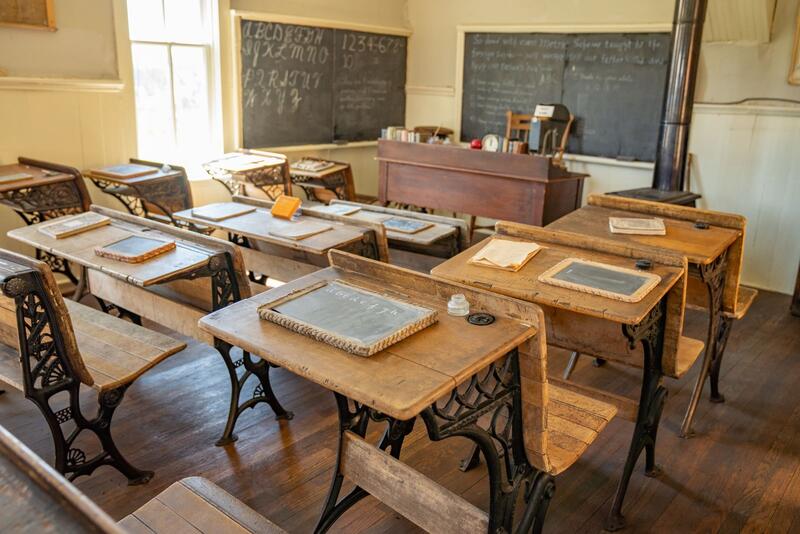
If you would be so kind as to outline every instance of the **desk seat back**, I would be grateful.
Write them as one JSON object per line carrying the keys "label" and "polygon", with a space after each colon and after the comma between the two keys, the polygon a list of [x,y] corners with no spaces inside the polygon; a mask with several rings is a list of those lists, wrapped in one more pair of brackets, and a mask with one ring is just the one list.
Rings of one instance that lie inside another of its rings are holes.
{"label": "desk seat back", "polygon": [[[26,395],[36,390],[61,385],[68,381],[81,382],[89,386],[93,384],[93,380],[80,354],[68,311],[49,267],[44,263],[0,248],[0,289],[5,297],[14,301],[18,345],[23,373],[23,382]],[[4,319],[9,317],[8,313],[3,313]]]}

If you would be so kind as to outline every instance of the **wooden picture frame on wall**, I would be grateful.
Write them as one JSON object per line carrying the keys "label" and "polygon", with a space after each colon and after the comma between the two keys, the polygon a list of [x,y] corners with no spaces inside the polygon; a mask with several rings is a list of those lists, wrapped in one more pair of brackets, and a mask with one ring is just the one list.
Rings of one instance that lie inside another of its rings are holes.
{"label": "wooden picture frame on wall", "polygon": [[789,83],[795,85],[800,85],[800,7],[798,7],[798,12],[796,18],[796,25],[792,58],[788,80]]}
{"label": "wooden picture frame on wall", "polygon": [[53,0],[0,0],[0,27],[9,27],[27,29],[34,29],[52,31],[57,31]]}

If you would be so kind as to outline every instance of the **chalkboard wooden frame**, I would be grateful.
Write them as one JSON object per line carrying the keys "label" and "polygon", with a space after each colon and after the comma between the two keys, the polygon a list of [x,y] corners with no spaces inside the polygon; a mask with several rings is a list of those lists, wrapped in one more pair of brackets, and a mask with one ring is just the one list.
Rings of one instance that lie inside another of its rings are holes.
{"label": "chalkboard wooden frame", "polygon": [[[235,145],[242,150],[244,141],[241,77],[242,73],[241,54],[241,20],[249,20],[263,22],[269,22],[365,32],[398,36],[409,37],[412,33],[411,29],[348,22],[325,19],[308,18],[277,14],[237,10],[232,10],[231,17],[231,30],[233,34],[233,48],[232,52],[234,64],[235,94]],[[353,148],[377,146],[377,139],[373,140],[338,143],[327,143],[265,147],[256,147],[260,149],[267,149],[279,152],[285,152],[319,150],[326,150],[340,148]],[[406,70],[408,65],[408,54],[406,60]]]}
{"label": "chalkboard wooden frame", "polygon": [[[454,139],[461,139],[465,49],[466,35],[470,33],[551,33],[555,34],[584,33],[588,34],[597,33],[670,33],[672,29],[672,23],[645,23],[641,24],[588,24],[566,25],[457,25],[456,60],[456,77],[454,89],[455,95],[455,116]],[[629,161],[606,157],[566,153],[564,159],[605,162],[613,162],[634,167],[651,168],[652,162]]]}

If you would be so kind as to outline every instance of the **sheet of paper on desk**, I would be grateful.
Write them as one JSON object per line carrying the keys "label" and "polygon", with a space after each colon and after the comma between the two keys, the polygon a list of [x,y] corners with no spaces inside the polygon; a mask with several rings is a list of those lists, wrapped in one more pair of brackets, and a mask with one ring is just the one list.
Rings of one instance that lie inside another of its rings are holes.
{"label": "sheet of paper on desk", "polygon": [[490,242],[485,246],[469,260],[471,264],[504,270],[515,272],[520,270],[542,247],[536,243],[510,240],[497,238],[492,238]]}
{"label": "sheet of paper on desk", "polygon": [[129,263],[140,263],[165,253],[176,248],[175,241],[166,241],[133,235],[110,244],[100,247],[96,247],[94,251],[97,256],[104,257],[118,261]]}
{"label": "sheet of paper on desk", "polygon": [[144,176],[158,172],[157,168],[149,166],[137,164],[122,164],[113,166],[90,170],[92,174],[114,178],[132,178]]}
{"label": "sheet of paper on desk", "polygon": [[48,224],[43,225],[38,228],[39,232],[57,239],[61,239],[75,235],[103,226],[110,224],[111,220],[109,217],[95,212],[86,212],[74,216],[61,219]]}
{"label": "sheet of paper on desk", "polygon": [[27,173],[21,172],[22,173],[17,173],[2,175],[0,175],[0,183],[9,183],[28,179],[33,178],[33,175]]}
{"label": "sheet of paper on desk", "polygon": [[193,216],[211,221],[220,221],[256,211],[256,207],[232,202],[224,202],[222,203],[216,203],[192,209]]}
{"label": "sheet of paper on desk", "polygon": [[609,228],[612,233],[634,235],[666,235],[666,229],[663,220],[658,218],[629,218],[609,217]]}
{"label": "sheet of paper on desk", "polygon": [[434,224],[427,221],[424,221],[399,217],[392,217],[383,221],[383,226],[388,230],[404,233],[412,234],[417,233],[425,229],[432,227]]}
{"label": "sheet of paper on desk", "polygon": [[260,317],[311,338],[360,356],[369,356],[437,322],[436,311],[337,281],[318,283],[262,306],[257,309]]}
{"label": "sheet of paper on desk", "polygon": [[292,221],[285,221],[273,218],[269,234],[278,237],[294,240],[301,240],[332,229],[331,225],[326,224],[314,221],[305,220],[296,222]]}

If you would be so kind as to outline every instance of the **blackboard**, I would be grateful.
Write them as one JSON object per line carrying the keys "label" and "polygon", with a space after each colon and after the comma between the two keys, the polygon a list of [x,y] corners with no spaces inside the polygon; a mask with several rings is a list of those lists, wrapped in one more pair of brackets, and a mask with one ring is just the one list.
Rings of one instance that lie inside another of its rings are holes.
{"label": "blackboard", "polygon": [[504,135],[506,122],[505,113],[509,109],[517,113],[532,113],[537,104],[563,103],[577,119],[568,147],[570,153],[648,161],[654,161],[661,117],[670,50],[670,33],[607,33],[585,34],[523,33],[466,33],[464,39],[461,127],[461,141],[467,141],[491,133]]}
{"label": "blackboard", "polygon": [[240,43],[239,55],[240,71],[242,148],[254,148],[374,140],[379,138],[381,127],[405,124],[405,93],[407,37],[351,30],[252,20],[241,17],[239,21]]}
{"label": "blackboard", "polygon": [[267,304],[261,306],[258,311],[260,317],[317,340],[358,355],[369,356],[433,324],[438,319],[436,311],[385,296],[338,281],[318,283]]}

